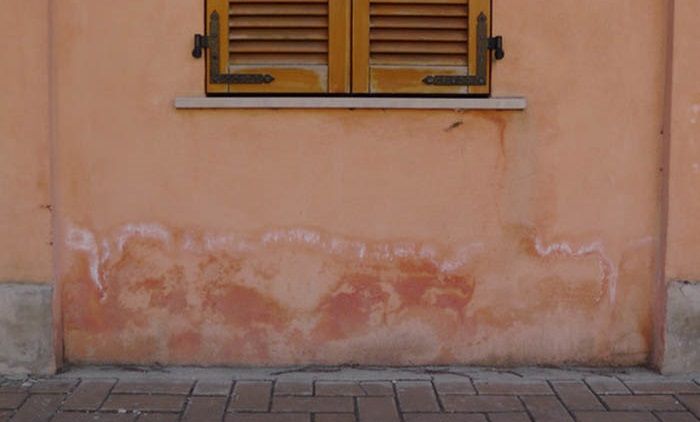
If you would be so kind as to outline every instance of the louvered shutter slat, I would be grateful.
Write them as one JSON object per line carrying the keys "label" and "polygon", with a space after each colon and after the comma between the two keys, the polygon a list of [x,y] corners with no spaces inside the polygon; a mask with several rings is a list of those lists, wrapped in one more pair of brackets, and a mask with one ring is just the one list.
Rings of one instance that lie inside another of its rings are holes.
{"label": "louvered shutter slat", "polygon": [[[317,93],[336,92],[340,87],[349,88],[349,77],[337,67],[349,67],[349,44],[337,39],[340,31],[349,31],[350,0],[207,0],[208,16],[213,10],[222,11],[225,15],[221,34],[225,44],[226,73],[238,75],[271,75],[273,80],[263,84],[231,83],[225,90],[229,93]],[[344,12],[347,16],[347,23],[339,19]],[[338,49],[346,50],[347,54],[338,53]],[[344,29],[335,27],[344,24]],[[347,82],[337,80],[344,77]]]}
{"label": "louvered shutter slat", "polygon": [[476,43],[471,37],[478,15],[483,12],[490,16],[490,0],[356,0],[354,15],[353,91],[358,93],[453,94],[482,93],[473,87],[426,85],[423,80],[430,75],[452,76],[473,74],[475,70]]}

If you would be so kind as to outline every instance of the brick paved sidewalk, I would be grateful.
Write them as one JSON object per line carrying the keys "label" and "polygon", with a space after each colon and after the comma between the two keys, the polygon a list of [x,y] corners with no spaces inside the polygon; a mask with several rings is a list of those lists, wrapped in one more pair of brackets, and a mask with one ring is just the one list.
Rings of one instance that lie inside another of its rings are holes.
{"label": "brick paved sidewalk", "polygon": [[0,379],[0,421],[52,421],[59,422],[114,421],[159,422],[163,421],[294,422],[484,422],[529,421],[634,422],[657,421],[673,422],[700,421],[700,376],[664,377],[643,369],[603,370],[516,369],[512,370],[440,367],[395,369],[375,368],[219,369],[172,368],[147,370],[136,368],[79,368],[49,379]]}

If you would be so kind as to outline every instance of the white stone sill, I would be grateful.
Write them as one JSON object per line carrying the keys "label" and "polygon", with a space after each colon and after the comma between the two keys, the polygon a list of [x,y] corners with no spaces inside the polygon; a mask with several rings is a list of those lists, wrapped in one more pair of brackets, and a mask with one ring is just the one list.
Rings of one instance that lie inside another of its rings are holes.
{"label": "white stone sill", "polygon": [[524,110],[527,106],[527,100],[523,97],[462,98],[438,98],[420,97],[414,98],[400,97],[241,97],[176,97],[175,102],[176,109],[438,109],[461,110]]}

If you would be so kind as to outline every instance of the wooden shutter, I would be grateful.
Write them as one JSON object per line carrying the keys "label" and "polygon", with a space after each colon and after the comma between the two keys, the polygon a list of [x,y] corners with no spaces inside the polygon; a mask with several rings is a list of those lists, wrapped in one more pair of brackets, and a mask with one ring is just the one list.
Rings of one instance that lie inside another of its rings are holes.
{"label": "wooden shutter", "polygon": [[208,53],[207,92],[211,94],[263,93],[337,93],[350,92],[350,35],[351,13],[350,0],[208,0],[206,9]]}
{"label": "wooden shutter", "polygon": [[[488,94],[490,90],[490,56],[484,34],[491,36],[491,0],[355,0],[353,12],[353,93],[391,94]],[[480,63],[479,52],[483,56]]]}

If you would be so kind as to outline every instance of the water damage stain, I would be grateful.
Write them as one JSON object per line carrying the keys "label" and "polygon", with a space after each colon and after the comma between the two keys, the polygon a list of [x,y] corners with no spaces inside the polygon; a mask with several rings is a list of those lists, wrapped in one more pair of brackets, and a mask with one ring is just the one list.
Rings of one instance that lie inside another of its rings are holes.
{"label": "water damage stain", "polygon": [[[517,280],[491,262],[500,253],[478,243],[449,248],[433,244],[401,240],[381,242],[341,237],[311,229],[282,229],[244,235],[220,235],[197,231],[170,230],[158,225],[130,225],[99,235],[83,229],[71,229],[66,242],[71,251],[61,276],[66,358],[73,362],[169,363],[174,364],[257,364],[338,363],[393,364],[444,363],[471,361],[497,361],[519,353],[508,352],[546,324],[571,314],[572,323],[561,321],[550,329],[553,335],[584,322],[594,330],[609,323],[611,303],[601,300],[601,289],[609,289],[612,263],[601,246],[544,245],[535,238],[511,260],[524,268],[540,265],[542,274]],[[604,356],[611,342],[579,343],[598,334],[584,330],[568,334],[572,344],[554,347],[550,358],[565,357],[578,347],[586,354]],[[622,349],[645,350],[645,338],[630,338]],[[585,268],[569,281],[564,274],[572,265]],[[568,261],[557,271],[555,260]],[[637,292],[636,300],[643,300],[646,294]]]}

